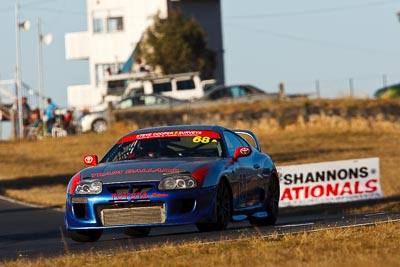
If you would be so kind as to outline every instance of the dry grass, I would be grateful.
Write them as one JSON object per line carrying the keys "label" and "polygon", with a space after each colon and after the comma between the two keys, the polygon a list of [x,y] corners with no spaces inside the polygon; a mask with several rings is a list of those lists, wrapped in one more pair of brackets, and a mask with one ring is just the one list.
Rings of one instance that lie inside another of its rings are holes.
{"label": "dry grass", "polygon": [[[56,139],[47,139],[39,141],[22,141],[0,142],[0,194],[1,194],[24,201],[47,206],[63,206],[65,202],[66,187],[70,178],[78,171],[85,167],[82,160],[85,154],[96,154],[100,157],[106,153],[107,149],[123,134],[112,130],[103,135],[89,134]],[[47,193],[45,195],[41,194],[44,189]]]}
{"label": "dry grass", "polygon": [[116,134],[113,130],[104,135],[88,134],[55,139],[50,138],[39,141],[19,141],[0,142],[0,180],[14,178],[27,177],[50,176],[68,173],[74,173],[84,167],[82,160],[84,154],[87,153],[97,154],[101,157],[111,145],[120,137],[120,133]]}
{"label": "dry grass", "polygon": [[[53,185],[37,186],[26,189],[5,189],[5,195],[10,198],[22,200],[26,202],[31,203],[38,204],[51,207],[52,206],[56,206],[58,207],[63,206],[66,200],[66,186],[62,184]],[[43,195],[43,192],[46,192],[45,197],[37,197]]]}
{"label": "dry grass", "polygon": [[330,266],[350,266],[355,267],[360,266],[399,266],[400,258],[398,251],[398,245],[400,241],[400,223],[388,223],[369,227],[326,230],[312,233],[305,233],[297,235],[276,236],[268,238],[251,237],[236,241],[213,244],[202,244],[201,242],[177,245],[166,244],[159,247],[154,247],[142,252],[127,251],[121,248],[121,252],[91,252],[80,255],[74,254],[51,259],[47,258],[42,258],[31,261],[25,259],[3,263],[4,267],[37,266],[133,266],[139,265],[144,266],[295,266]]}

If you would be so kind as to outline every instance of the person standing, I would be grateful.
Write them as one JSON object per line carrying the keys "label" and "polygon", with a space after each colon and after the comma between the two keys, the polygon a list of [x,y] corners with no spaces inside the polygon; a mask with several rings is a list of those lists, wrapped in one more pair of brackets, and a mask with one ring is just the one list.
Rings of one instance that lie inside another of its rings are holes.
{"label": "person standing", "polygon": [[35,108],[31,113],[30,122],[27,132],[27,134],[26,138],[29,140],[35,140],[39,139],[39,136],[44,134],[43,133],[42,121],[40,117],[40,112],[39,108]]}
{"label": "person standing", "polygon": [[64,115],[63,125],[63,129],[66,130],[68,135],[74,134],[75,133],[75,129],[73,123],[73,112],[71,110],[67,110],[65,116]]}
{"label": "person standing", "polygon": [[28,103],[27,104],[27,99],[26,97],[22,97],[22,107],[23,125],[28,127],[30,118],[31,113],[31,109]]}
{"label": "person standing", "polygon": [[31,113],[31,109],[28,103],[27,102],[27,97],[22,97],[22,115],[23,123],[24,137],[27,137],[27,134],[29,129]]}
{"label": "person standing", "polygon": [[[24,137],[26,137],[28,126],[29,128],[30,121],[31,109],[28,103],[27,104],[27,99],[26,97],[22,97],[22,102],[21,106],[22,114],[22,129]],[[16,137],[18,136],[20,132],[19,123],[20,114],[19,113],[18,103],[18,99],[16,99],[14,105],[12,106],[12,110],[14,117],[14,132],[15,130],[14,136]]]}
{"label": "person standing", "polygon": [[47,116],[46,127],[46,132],[51,135],[52,130],[54,125],[56,121],[55,114],[55,110],[59,107],[54,103],[52,102],[51,98],[48,98],[47,101],[47,106],[45,112],[46,118]]}

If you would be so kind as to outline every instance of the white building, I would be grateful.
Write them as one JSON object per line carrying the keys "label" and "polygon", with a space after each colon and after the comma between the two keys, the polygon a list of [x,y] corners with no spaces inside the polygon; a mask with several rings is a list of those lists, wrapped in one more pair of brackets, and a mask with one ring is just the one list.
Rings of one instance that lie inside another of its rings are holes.
{"label": "white building", "polygon": [[178,8],[182,10],[184,15],[189,17],[193,16],[202,26],[207,33],[209,47],[216,52],[218,65],[214,75],[220,83],[224,83],[222,36],[220,4],[220,0],[87,0],[87,20],[88,30],[84,32],[67,33],[65,37],[66,60],[89,60],[90,85],[72,85],[68,87],[68,106],[81,109],[93,107],[102,103],[105,91],[102,81],[108,67],[114,73],[122,67],[127,62],[146,29],[151,25],[153,16],[158,13],[163,17],[167,16],[168,8]]}

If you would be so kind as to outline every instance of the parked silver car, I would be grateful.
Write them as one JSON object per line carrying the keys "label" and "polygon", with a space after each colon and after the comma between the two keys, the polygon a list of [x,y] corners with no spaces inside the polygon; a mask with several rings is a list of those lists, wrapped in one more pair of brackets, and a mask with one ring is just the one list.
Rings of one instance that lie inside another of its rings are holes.
{"label": "parked silver car", "polygon": [[[133,96],[129,96],[114,104],[114,109],[124,109],[137,108],[144,109],[165,108],[169,108],[182,105],[188,104],[191,102],[184,100],[180,100],[176,99],[166,96],[155,94],[143,95],[145,94],[140,94]],[[76,124],[79,132],[83,133],[93,131],[97,133],[101,133],[107,130],[108,126],[109,116],[109,110],[104,110],[102,111],[90,112],[75,116],[77,119]]]}
{"label": "parked silver car", "polygon": [[198,99],[200,101],[206,100],[207,101],[211,101],[229,99],[236,99],[243,98],[247,99],[252,98],[258,98],[262,97],[277,98],[279,94],[274,94],[268,93],[254,86],[246,84],[240,84],[238,85],[229,85],[231,86],[222,85],[216,86],[209,88],[204,96]]}
{"label": "parked silver car", "polygon": [[157,94],[147,94],[149,95],[141,94],[132,96],[126,97],[114,105],[114,108],[119,109],[124,109],[135,108],[135,107],[144,109],[161,108],[165,108],[183,105],[190,103],[189,101],[185,100],[181,100],[166,96]]}
{"label": "parked silver car", "polygon": [[93,131],[97,133],[101,133],[107,130],[108,126],[108,111],[106,110],[104,111],[93,112],[85,113],[80,113],[82,114],[76,116],[76,120],[75,124],[78,132],[84,133],[86,132]]}

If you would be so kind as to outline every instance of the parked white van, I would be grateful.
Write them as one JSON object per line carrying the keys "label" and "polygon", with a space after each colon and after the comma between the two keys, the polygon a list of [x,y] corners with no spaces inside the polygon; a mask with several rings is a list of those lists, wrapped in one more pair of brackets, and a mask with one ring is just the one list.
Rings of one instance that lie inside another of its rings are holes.
{"label": "parked white van", "polygon": [[191,72],[189,73],[185,73],[166,75],[161,76],[151,75],[146,76],[130,80],[127,80],[126,87],[123,97],[130,96],[137,94],[159,94],[182,100],[190,100],[199,98],[203,96],[205,87],[213,85],[217,82],[214,79],[201,81],[199,73],[195,72]]}

